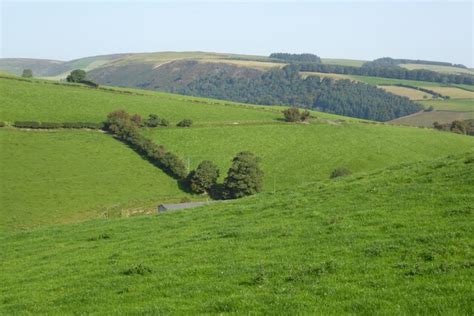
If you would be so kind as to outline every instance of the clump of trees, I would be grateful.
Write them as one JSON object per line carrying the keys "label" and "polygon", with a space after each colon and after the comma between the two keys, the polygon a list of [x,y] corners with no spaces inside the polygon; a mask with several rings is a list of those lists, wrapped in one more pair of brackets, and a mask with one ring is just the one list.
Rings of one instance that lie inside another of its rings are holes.
{"label": "clump of trees", "polygon": [[86,76],[86,72],[85,71],[80,69],[75,69],[77,70],[73,70],[66,78],[67,81],[70,82],[79,83],[84,80],[85,80]]}
{"label": "clump of trees", "polygon": [[187,174],[187,169],[183,161],[176,155],[165,150],[163,146],[155,144],[152,140],[147,138],[140,134],[139,130],[141,120],[138,119],[138,115],[131,116],[130,114],[123,110],[119,110],[110,113],[107,117],[105,124],[105,128],[127,144],[140,154],[144,156],[150,161],[178,180],[182,180],[186,178]]}
{"label": "clump of trees", "polygon": [[312,63],[321,63],[321,61],[320,57],[314,54],[305,53],[301,54],[279,53],[273,53],[269,55],[269,58],[281,60],[291,62]]}
{"label": "clump of trees", "polygon": [[24,69],[22,73],[22,77],[27,78],[32,78],[33,76],[33,71],[30,69]]}
{"label": "clump of trees", "polygon": [[260,158],[248,151],[244,151],[237,154],[237,155],[233,160],[230,168],[224,181],[223,188],[223,197],[227,199],[233,199],[255,194],[259,192],[263,189],[263,178],[264,174],[260,166]]}
{"label": "clump of trees", "polygon": [[193,123],[194,122],[190,119],[184,119],[176,124],[178,125],[176,126],[181,127],[191,127]]}
{"label": "clump of trees", "polygon": [[444,131],[448,131],[460,134],[469,135],[474,135],[474,119],[471,119],[467,120],[455,120],[450,123],[441,124],[437,122],[433,122],[433,127],[438,130]]}
{"label": "clump of trees", "polygon": [[452,74],[442,73],[424,69],[415,69],[411,70],[395,65],[391,65],[371,64],[372,62],[364,64],[362,67],[347,66],[316,63],[310,63],[298,64],[301,70],[301,71],[312,72],[332,73],[339,74],[380,77],[397,79],[434,82],[446,84],[449,83],[474,85],[474,76],[469,74]]}
{"label": "clump of trees", "polygon": [[216,184],[219,176],[219,170],[217,166],[212,162],[207,160],[203,160],[198,166],[195,170],[191,171],[188,176],[188,180],[189,186],[192,192],[199,194],[210,193]]}
{"label": "clump of trees", "polygon": [[305,122],[309,120],[310,116],[310,112],[307,110],[301,111],[297,108],[296,107],[292,107],[282,111],[283,115],[284,113],[285,121],[290,122]]}
{"label": "clump of trees", "polygon": [[77,70],[73,70],[66,78],[67,83],[68,82],[75,83],[79,83],[84,84],[88,86],[96,88],[100,86],[96,83],[90,80],[86,80],[86,73],[85,71],[80,69],[75,69]]}

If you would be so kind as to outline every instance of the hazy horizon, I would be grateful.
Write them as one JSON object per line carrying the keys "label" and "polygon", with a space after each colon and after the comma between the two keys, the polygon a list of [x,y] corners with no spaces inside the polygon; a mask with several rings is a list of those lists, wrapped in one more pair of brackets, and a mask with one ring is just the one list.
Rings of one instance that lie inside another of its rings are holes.
{"label": "hazy horizon", "polygon": [[224,53],[267,55],[273,52],[313,53],[325,58],[342,58],[368,60],[385,57],[432,60],[464,64],[473,68],[473,2],[358,2],[344,1],[332,3],[326,2],[308,2],[260,1],[252,3],[243,2],[153,1],[130,3],[122,1],[83,2],[3,1],[0,8],[2,20],[1,26],[0,58],[36,58],[58,60],[71,60],[95,55],[168,51],[202,51]]}

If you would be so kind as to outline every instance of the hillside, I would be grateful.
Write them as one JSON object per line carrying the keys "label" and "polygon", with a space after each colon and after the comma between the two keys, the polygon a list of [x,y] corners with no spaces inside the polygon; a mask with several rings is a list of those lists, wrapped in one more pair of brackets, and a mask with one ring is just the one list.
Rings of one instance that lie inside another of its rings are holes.
{"label": "hillside", "polygon": [[268,193],[234,202],[156,216],[114,220],[98,220],[80,224],[46,227],[29,231],[1,234],[0,314],[63,314],[72,311],[81,314],[97,313],[130,314],[248,313],[279,314],[472,314],[474,298],[472,291],[472,227],[474,163],[472,154],[403,165],[337,180],[325,180],[276,194]]}
{"label": "hillside", "polygon": [[[55,84],[49,81],[0,79],[0,121],[35,120],[46,122],[102,122],[109,112],[120,109],[146,116],[152,112],[171,121],[169,128],[144,129],[142,133],[180,156],[190,168],[195,168],[201,160],[210,159],[220,167],[222,180],[235,154],[244,150],[251,150],[263,158],[264,182],[265,190],[288,189],[302,183],[327,179],[331,171],[339,167],[346,167],[357,173],[402,163],[444,156],[450,153],[460,153],[474,146],[474,138],[430,130],[387,126],[319,112],[311,112],[314,118],[311,124],[290,124],[282,122],[282,107],[273,106],[263,107],[139,90],[120,90],[115,88],[95,89],[69,84]],[[46,224],[75,222],[90,218],[127,216],[133,213],[147,213],[163,202],[178,202],[189,195],[181,190],[177,183],[147,161],[142,159],[127,146],[98,131],[70,130],[38,131],[19,130],[7,127],[0,129],[1,155],[3,187],[1,200],[6,207],[2,209],[0,225],[9,230]],[[193,127],[186,129],[174,127],[176,123],[184,118],[191,118],[194,122]]]}

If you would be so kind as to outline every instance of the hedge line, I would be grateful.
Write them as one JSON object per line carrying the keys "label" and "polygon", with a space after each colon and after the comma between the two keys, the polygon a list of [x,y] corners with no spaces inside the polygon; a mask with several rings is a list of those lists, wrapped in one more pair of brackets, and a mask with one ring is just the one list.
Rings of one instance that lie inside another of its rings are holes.
{"label": "hedge line", "polygon": [[62,128],[71,129],[101,129],[105,126],[103,123],[81,122],[66,122],[62,123],[58,122],[50,122],[28,121],[15,121],[13,126],[18,128],[41,129],[58,129]]}
{"label": "hedge line", "polygon": [[135,119],[139,116],[137,115],[132,116],[123,110],[119,110],[110,113],[107,117],[105,125],[105,129],[116,135],[120,139],[127,144],[138,153],[176,179],[181,180],[185,179],[187,175],[187,169],[183,161],[176,155],[170,152],[167,152],[162,145],[155,144],[152,140],[141,135],[139,129],[140,127],[139,120]]}

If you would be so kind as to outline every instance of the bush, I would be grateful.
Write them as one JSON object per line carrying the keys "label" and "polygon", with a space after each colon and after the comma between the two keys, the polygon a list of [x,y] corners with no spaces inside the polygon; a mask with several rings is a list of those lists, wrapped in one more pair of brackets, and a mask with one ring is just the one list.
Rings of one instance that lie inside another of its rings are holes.
{"label": "bush", "polygon": [[169,126],[169,121],[163,118],[158,117],[158,115],[154,114],[150,114],[148,118],[148,119],[145,120],[144,125],[148,127]]}
{"label": "bush", "polygon": [[178,127],[190,127],[193,123],[194,122],[190,119],[185,119],[183,120],[178,123],[177,124]]}
{"label": "bush", "polygon": [[22,77],[27,78],[31,78],[33,77],[33,73],[31,69],[24,69],[22,73]]}
{"label": "bush", "polygon": [[5,126],[5,122],[0,122],[0,127],[4,127]]}
{"label": "bush", "polygon": [[199,194],[208,193],[211,189],[216,183],[219,176],[219,170],[215,164],[210,161],[206,160],[201,162],[197,168],[188,175],[188,180],[189,186],[192,192]]}
{"label": "bush", "polygon": [[337,168],[331,172],[330,178],[332,179],[334,178],[346,176],[351,175],[352,173],[349,169],[342,167],[338,168]]}
{"label": "bush", "polygon": [[24,128],[39,129],[41,125],[41,123],[36,121],[17,121],[15,122],[14,122],[13,126],[19,128]]}
{"label": "bush", "polygon": [[103,123],[81,122],[67,122],[63,123],[63,128],[74,129],[84,129],[82,128],[89,129],[101,129],[105,126],[104,125]]}
{"label": "bush", "polygon": [[187,169],[184,163],[179,157],[172,153],[168,152],[164,154],[164,155],[160,162],[168,173],[169,173],[178,180],[185,179],[187,175]]}
{"label": "bush", "polygon": [[42,122],[39,128],[44,129],[58,129],[63,127],[63,125],[62,123],[50,122]]}
{"label": "bush", "polygon": [[82,80],[78,83],[84,84],[90,87],[96,88],[100,87],[98,86],[100,85],[90,80]]}
{"label": "bush", "polygon": [[300,122],[307,121],[310,117],[310,111],[306,110],[302,112],[297,108],[296,107],[292,107],[282,111],[284,115],[285,119],[285,121],[290,122]]}
{"label": "bush", "polygon": [[228,199],[231,198],[238,198],[250,195],[252,195],[261,191],[263,187],[263,172],[259,165],[261,159],[250,152],[241,152],[232,160],[232,165],[228,171],[228,173],[223,185],[223,197]]}

